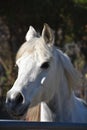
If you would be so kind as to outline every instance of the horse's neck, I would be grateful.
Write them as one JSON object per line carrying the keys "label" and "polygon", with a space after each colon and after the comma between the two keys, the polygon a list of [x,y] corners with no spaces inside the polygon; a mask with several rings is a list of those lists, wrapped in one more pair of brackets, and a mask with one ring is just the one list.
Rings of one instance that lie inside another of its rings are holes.
{"label": "horse's neck", "polygon": [[[73,101],[73,94],[70,95],[72,95],[71,97],[67,91],[66,93],[67,89],[66,91],[64,87],[63,90],[61,85],[63,84],[60,85],[61,90],[58,89],[58,90],[59,91],[55,90],[59,93],[55,93],[55,95],[53,99],[48,103],[41,103],[41,121],[64,121],[69,120],[69,119],[71,115],[71,111],[73,110],[69,110],[73,108],[73,103],[72,105]],[[66,120],[66,116],[67,114],[67,118]]]}
{"label": "horse's neck", "polygon": [[71,111],[73,111],[69,109],[73,109],[73,105],[74,105],[73,101],[74,101],[73,93],[71,92],[70,92],[67,79],[64,73],[64,72],[60,66],[61,71],[60,75],[56,75],[56,77],[60,78],[58,82],[58,78],[56,81],[55,85],[57,85],[56,87],[56,91],[54,96],[52,100],[50,102],[46,103],[42,103],[41,106],[41,121],[66,121],[66,116],[67,114],[67,119],[68,121],[71,115]]}
{"label": "horse's neck", "polygon": [[[56,92],[55,97],[56,103],[55,101],[56,106],[55,111],[55,119],[53,120],[60,121],[67,121],[68,120],[69,121],[71,117],[71,113],[74,106],[74,97],[72,91],[71,93],[68,87],[68,84],[66,78],[64,80],[64,77],[62,82],[61,80],[61,82],[57,91],[56,90],[57,94]],[[67,114],[67,119],[66,117]]]}

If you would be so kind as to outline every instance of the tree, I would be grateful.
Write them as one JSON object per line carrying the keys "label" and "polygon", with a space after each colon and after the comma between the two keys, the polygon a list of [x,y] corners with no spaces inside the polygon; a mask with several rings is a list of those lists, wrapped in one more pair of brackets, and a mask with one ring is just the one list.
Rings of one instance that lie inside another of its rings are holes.
{"label": "tree", "polygon": [[73,0],[74,2],[83,8],[87,9],[87,0]]}

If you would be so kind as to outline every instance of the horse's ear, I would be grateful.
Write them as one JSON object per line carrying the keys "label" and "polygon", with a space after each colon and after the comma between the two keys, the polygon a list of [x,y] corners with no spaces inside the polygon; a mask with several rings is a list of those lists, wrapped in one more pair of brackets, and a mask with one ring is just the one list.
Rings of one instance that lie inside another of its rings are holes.
{"label": "horse's ear", "polygon": [[32,26],[30,26],[28,31],[25,37],[26,41],[28,41],[32,39],[33,37],[37,36],[37,32],[35,30]]}
{"label": "horse's ear", "polygon": [[53,45],[54,43],[54,31],[48,26],[49,25],[45,23],[42,31],[42,36],[44,39],[46,43],[46,44],[50,44]]}

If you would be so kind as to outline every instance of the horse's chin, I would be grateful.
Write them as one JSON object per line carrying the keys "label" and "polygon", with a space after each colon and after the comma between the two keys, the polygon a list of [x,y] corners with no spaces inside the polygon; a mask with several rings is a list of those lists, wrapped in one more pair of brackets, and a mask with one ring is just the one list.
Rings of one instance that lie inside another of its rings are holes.
{"label": "horse's chin", "polygon": [[18,113],[14,112],[9,112],[8,110],[8,112],[13,119],[19,119],[23,120],[21,119],[25,120],[27,113],[28,109],[28,105],[22,112]]}

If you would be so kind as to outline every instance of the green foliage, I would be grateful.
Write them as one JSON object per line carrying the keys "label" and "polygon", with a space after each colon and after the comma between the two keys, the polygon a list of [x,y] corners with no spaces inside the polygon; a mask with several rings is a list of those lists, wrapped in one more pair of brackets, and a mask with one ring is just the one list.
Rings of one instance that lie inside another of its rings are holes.
{"label": "green foliage", "polygon": [[74,0],[75,3],[86,4],[87,2],[87,0]]}
{"label": "green foliage", "polygon": [[73,0],[74,2],[80,6],[85,9],[87,9],[87,0]]}

